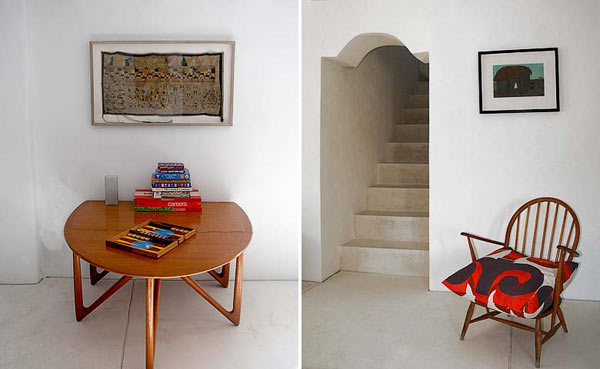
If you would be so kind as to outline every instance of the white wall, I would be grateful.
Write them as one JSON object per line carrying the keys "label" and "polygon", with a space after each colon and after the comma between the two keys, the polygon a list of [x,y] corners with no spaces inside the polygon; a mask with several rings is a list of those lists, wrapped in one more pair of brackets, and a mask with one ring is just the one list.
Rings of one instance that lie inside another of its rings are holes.
{"label": "white wall", "polygon": [[[572,206],[581,221],[582,235],[580,242],[581,267],[576,278],[565,292],[565,297],[600,300],[600,249],[597,244],[600,239],[600,150],[599,99],[600,71],[593,61],[600,59],[600,2],[591,0],[569,1],[550,1],[509,2],[453,1],[436,6],[430,63],[430,289],[444,290],[439,282],[469,259],[467,248],[458,233],[464,230],[502,240],[510,215],[525,201],[543,195],[561,198]],[[561,111],[553,113],[478,115],[477,50],[558,46]]]}
{"label": "white wall", "polygon": [[[305,167],[318,165],[318,130],[319,58],[334,55],[355,35],[368,32],[385,32],[397,37],[413,51],[430,51],[430,290],[445,290],[440,281],[469,261],[468,248],[458,233],[465,231],[501,239],[511,213],[523,202],[541,195],[556,196],[568,202],[579,216],[582,228],[580,269],[564,297],[600,300],[600,292],[596,287],[600,282],[600,250],[597,246],[600,235],[600,197],[597,193],[600,186],[599,103],[600,70],[594,65],[600,56],[600,34],[596,31],[600,20],[600,2],[590,0],[549,2],[540,0],[524,2],[515,0],[502,2],[474,0],[422,1],[388,1],[364,2],[359,0],[312,2],[304,0],[303,107],[304,209],[314,207],[318,192],[312,183],[319,180]],[[546,113],[478,115],[477,51],[548,46],[559,47],[561,112]],[[316,230],[306,223],[302,232],[312,234]]]}
{"label": "white wall", "polygon": [[0,63],[0,158],[3,174],[0,179],[0,226],[2,237],[0,244],[0,283],[34,283],[40,280],[39,243],[36,230],[36,220],[34,210],[34,194],[31,128],[28,117],[28,94],[30,83],[28,76],[28,61],[29,57],[27,45],[28,38],[27,17],[25,3],[17,0],[0,0],[0,44],[2,48]]}
{"label": "white wall", "polygon": [[[49,276],[72,276],[70,252],[63,238],[63,224],[70,212],[84,199],[104,199],[103,178],[105,174],[119,174],[120,199],[131,200],[135,188],[148,186],[151,172],[158,161],[183,161],[190,170],[194,186],[199,189],[205,201],[235,201],[245,209],[253,224],[254,236],[246,254],[245,278],[250,279],[297,279],[299,228],[298,61],[298,7],[294,0],[227,1],[162,0],[58,1],[30,0],[27,5],[31,82],[29,113],[33,128],[38,219],[42,245],[43,273]],[[236,40],[233,127],[92,127],[90,123],[89,40]],[[24,267],[15,263],[12,270]]]}
{"label": "white wall", "polygon": [[354,214],[366,209],[367,188],[376,181],[378,162],[385,159],[386,143],[392,140],[393,125],[401,120],[404,104],[418,75],[418,61],[404,46],[380,47],[367,55],[356,68],[343,67],[334,59],[323,59],[321,73],[322,77],[321,122],[321,252],[322,280],[340,270],[341,245],[354,238]]}

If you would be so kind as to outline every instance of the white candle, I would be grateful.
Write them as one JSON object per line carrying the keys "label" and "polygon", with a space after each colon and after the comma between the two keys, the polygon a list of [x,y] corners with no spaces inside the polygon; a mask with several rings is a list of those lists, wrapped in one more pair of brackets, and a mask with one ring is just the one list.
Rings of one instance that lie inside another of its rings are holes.
{"label": "white candle", "polygon": [[118,175],[105,175],[105,205],[118,205]]}

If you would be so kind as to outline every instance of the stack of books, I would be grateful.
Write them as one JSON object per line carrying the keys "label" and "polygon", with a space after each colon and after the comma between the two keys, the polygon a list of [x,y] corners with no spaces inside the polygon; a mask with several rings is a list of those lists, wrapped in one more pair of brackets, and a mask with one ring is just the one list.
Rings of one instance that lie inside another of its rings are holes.
{"label": "stack of books", "polygon": [[189,171],[184,167],[183,163],[158,163],[157,170],[152,174],[151,189],[136,189],[134,196],[134,203],[135,211],[160,211],[164,212],[179,211],[201,211],[201,198],[199,192],[192,187]]}

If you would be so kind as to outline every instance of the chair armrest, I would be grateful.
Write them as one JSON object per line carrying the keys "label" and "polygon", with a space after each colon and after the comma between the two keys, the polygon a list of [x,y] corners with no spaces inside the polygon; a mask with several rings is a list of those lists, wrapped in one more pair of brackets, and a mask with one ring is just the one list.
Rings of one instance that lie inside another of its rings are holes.
{"label": "chair armrest", "polygon": [[569,253],[575,257],[579,257],[580,255],[577,251],[573,250],[561,245],[560,245],[556,247],[559,251],[563,251],[564,252]]}
{"label": "chair armrest", "polygon": [[560,295],[564,289],[562,276],[564,267],[565,257],[568,252],[570,255],[570,259],[575,256],[577,257],[581,255],[574,250],[572,250],[562,245],[558,245],[557,248],[559,253],[558,256],[559,257],[557,273],[555,279],[553,302],[553,307],[551,321],[551,326],[554,326],[555,318],[558,311],[558,307],[560,299]]}
{"label": "chair armrest", "polygon": [[490,239],[475,235],[465,232],[461,232],[461,235],[467,237],[467,238],[471,238],[482,241],[490,243],[495,244],[502,246],[506,246],[504,242],[502,242]]}
{"label": "chair armrest", "polygon": [[467,237],[468,244],[471,258],[473,262],[476,261],[476,257],[475,250],[472,243],[471,239],[475,239],[486,242],[499,245],[506,247],[506,245],[502,242],[493,240],[478,236],[465,232],[461,232],[461,235]]}

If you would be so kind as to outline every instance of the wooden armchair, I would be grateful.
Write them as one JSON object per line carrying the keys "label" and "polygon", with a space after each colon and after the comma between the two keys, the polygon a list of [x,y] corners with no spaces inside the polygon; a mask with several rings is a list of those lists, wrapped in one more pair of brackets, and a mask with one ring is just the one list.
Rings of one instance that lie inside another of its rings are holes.
{"label": "wooden armchair", "polygon": [[[535,366],[540,367],[541,346],[554,335],[560,326],[567,333],[567,325],[560,306],[561,300],[560,296],[565,284],[577,267],[577,263],[572,262],[573,257],[580,255],[576,251],[580,235],[580,225],[577,217],[569,205],[557,198],[543,197],[528,201],[516,211],[509,221],[504,241],[497,241],[463,232],[468,242],[472,263],[446,279],[443,283],[454,292],[470,299],[460,339],[463,340],[470,324],[484,320],[490,319],[535,333]],[[501,246],[501,248],[484,257],[477,259],[473,243],[473,239]],[[534,327],[499,317],[502,313],[536,320]],[[475,305],[483,306],[487,311],[480,316],[472,319]],[[545,332],[542,327],[542,319],[551,314],[550,329]],[[553,286],[548,282],[555,273]]]}

